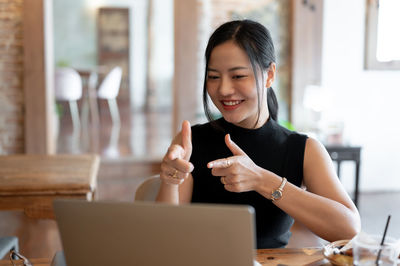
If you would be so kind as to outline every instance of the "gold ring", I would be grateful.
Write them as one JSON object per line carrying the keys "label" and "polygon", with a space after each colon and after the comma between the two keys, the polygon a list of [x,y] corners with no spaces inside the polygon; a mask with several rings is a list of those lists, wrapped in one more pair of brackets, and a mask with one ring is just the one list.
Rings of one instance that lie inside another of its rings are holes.
{"label": "gold ring", "polygon": [[171,177],[174,179],[179,179],[178,175],[177,177],[178,170],[175,170],[175,171]]}
{"label": "gold ring", "polygon": [[221,177],[221,183],[225,185],[226,185],[225,178],[226,177]]}

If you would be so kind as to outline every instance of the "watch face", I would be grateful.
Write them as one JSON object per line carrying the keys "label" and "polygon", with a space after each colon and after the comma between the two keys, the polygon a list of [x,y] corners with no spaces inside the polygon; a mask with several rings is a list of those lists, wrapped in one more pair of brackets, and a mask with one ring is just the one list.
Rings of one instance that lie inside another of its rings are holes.
{"label": "watch face", "polygon": [[282,196],[282,192],[278,190],[276,190],[272,193],[272,196],[274,199],[278,199]]}

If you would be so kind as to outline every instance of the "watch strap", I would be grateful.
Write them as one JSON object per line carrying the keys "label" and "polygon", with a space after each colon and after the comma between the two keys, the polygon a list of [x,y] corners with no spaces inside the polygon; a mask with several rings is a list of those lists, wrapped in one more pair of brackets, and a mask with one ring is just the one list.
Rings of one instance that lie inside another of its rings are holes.
{"label": "watch strap", "polygon": [[[283,189],[287,182],[287,180],[284,176],[282,179],[282,181],[280,185],[277,189],[272,191],[271,196],[271,201],[274,201],[282,198],[283,194]],[[275,192],[279,192],[280,196],[279,197],[275,197],[274,194]]]}

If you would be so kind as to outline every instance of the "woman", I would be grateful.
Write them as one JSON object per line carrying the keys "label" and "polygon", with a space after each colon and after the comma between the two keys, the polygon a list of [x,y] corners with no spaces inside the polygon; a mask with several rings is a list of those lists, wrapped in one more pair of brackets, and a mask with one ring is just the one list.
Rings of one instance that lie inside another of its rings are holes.
{"label": "woman", "polygon": [[[290,235],[289,231],[294,219],[299,221],[320,237],[329,241],[352,238],[360,229],[360,218],[356,208],[338,180],[329,156],[323,146],[316,140],[281,127],[277,122],[278,105],[272,86],[276,71],[274,46],[268,30],[259,23],[248,20],[228,22],[220,26],[210,37],[206,50],[206,69],[203,96],[205,112],[211,122],[191,128],[187,121],[183,122],[181,132],[175,137],[162,162],[160,175],[162,182],[157,201],[179,204],[191,202],[245,204],[254,206],[256,214],[257,248],[267,248],[284,247],[288,242]],[[208,106],[207,94],[224,117],[214,121]]]}

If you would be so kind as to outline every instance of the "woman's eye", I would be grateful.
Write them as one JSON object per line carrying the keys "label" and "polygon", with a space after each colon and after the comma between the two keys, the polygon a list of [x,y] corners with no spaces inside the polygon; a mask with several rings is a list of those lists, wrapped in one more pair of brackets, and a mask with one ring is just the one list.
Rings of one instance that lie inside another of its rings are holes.
{"label": "woman's eye", "polygon": [[240,79],[246,77],[246,75],[235,75],[234,74],[233,79]]}
{"label": "woman's eye", "polygon": [[208,79],[213,80],[220,78],[218,76],[208,75]]}

